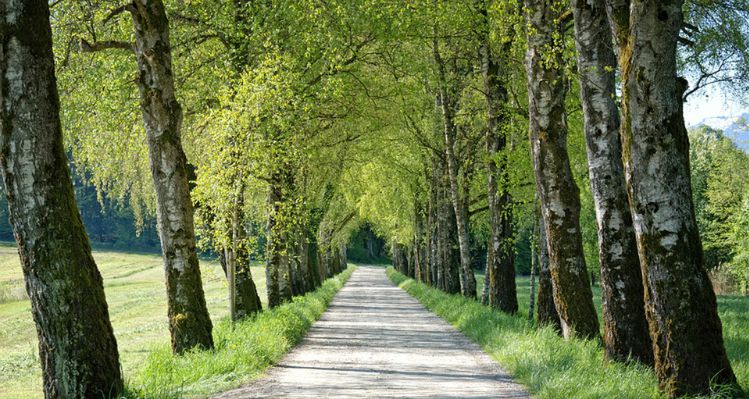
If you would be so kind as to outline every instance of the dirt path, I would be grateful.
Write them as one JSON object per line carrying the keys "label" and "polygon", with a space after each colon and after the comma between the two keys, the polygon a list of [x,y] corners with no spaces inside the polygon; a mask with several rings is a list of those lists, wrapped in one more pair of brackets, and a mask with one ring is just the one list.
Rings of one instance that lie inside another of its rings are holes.
{"label": "dirt path", "polygon": [[245,387],[216,396],[224,399],[271,397],[296,398],[384,397],[437,398],[529,398],[524,389],[510,379],[488,355],[454,328],[427,310],[417,301],[402,290],[393,286],[384,273],[384,268],[360,267],[335,298],[329,309],[311,329],[303,341],[263,378]]}

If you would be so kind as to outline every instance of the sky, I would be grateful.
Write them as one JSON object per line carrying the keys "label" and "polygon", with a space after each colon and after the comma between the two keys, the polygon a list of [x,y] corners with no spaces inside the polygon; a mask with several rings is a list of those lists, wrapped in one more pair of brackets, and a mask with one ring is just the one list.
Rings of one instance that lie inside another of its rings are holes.
{"label": "sky", "polygon": [[[725,94],[725,92],[717,88],[713,89],[707,88],[690,96],[684,106],[684,114],[687,127],[692,127],[704,122],[716,128],[724,128],[743,113],[749,112],[749,106]],[[717,126],[720,124],[726,124],[726,126]]]}

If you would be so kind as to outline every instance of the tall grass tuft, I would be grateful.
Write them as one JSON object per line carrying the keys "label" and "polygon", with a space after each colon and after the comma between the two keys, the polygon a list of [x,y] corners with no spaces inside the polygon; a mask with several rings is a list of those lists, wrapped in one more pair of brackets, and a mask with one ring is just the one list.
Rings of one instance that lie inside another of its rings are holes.
{"label": "tall grass tuft", "polygon": [[168,346],[160,346],[153,349],[139,372],[129,378],[123,399],[169,399],[204,396],[239,386],[257,377],[267,368],[281,359],[294,345],[300,341],[309,328],[324,312],[335,295],[349,278],[355,267],[351,266],[341,274],[325,281],[320,289],[303,296],[295,297],[292,301],[274,309],[264,311],[251,318],[232,324],[227,318],[214,327],[215,349],[210,351],[195,351],[175,357]]}

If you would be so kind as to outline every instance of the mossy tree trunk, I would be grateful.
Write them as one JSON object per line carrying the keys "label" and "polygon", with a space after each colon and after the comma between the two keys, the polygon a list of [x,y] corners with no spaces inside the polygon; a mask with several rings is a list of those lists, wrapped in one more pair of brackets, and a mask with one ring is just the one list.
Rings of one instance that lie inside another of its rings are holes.
{"label": "mossy tree trunk", "polygon": [[235,271],[235,293],[236,291],[235,315],[237,320],[251,316],[262,310],[262,305],[251,272],[251,266],[250,253],[246,246],[246,231],[244,227],[240,225],[237,230],[238,234],[238,240],[241,244],[236,249],[234,253]]}
{"label": "mossy tree trunk", "polygon": [[270,185],[268,198],[269,212],[266,233],[267,239],[266,260],[266,280],[268,300],[268,306],[272,308],[292,299],[292,289],[290,281],[291,277],[289,268],[287,231],[284,222],[287,217],[284,207],[285,195],[283,176],[275,176]]}
{"label": "mossy tree trunk", "polygon": [[490,220],[490,234],[487,258],[485,292],[488,292],[487,299],[490,306],[503,312],[513,314],[518,311],[515,277],[512,198],[509,192],[509,166],[504,153],[507,146],[507,138],[503,128],[509,122],[505,109],[509,97],[505,85],[504,66],[501,60],[511,48],[512,41],[504,42],[499,55],[492,52],[490,36],[490,25],[485,0],[480,0],[479,5],[484,22],[481,39],[483,43],[481,50],[483,82],[487,105],[486,145],[488,154],[487,165],[488,174],[487,189]]}
{"label": "mossy tree trunk", "polygon": [[168,313],[173,352],[180,353],[195,347],[208,349],[213,347],[212,324],[206,307],[195,243],[193,206],[190,193],[188,164],[181,143],[182,109],[176,98],[169,37],[169,24],[162,0],[135,0],[126,7],[132,16],[135,36],[135,50],[139,74],[136,80],[141,96],[141,108],[147,137],[152,175],[157,196],[157,217],[165,267],[168,297]]}
{"label": "mossy tree trunk", "polygon": [[583,0],[572,0],[579,75],[584,116],[589,174],[597,218],[599,254],[603,300],[604,344],[607,359],[625,362],[633,359],[648,365],[653,365],[652,345],[645,316],[644,293],[634,230],[627,197],[619,133],[620,125],[619,112],[616,103],[615,73],[617,60],[612,46],[613,40],[603,1],[591,2]]}
{"label": "mossy tree trunk", "polygon": [[318,249],[318,245],[316,240],[312,234],[308,238],[307,251],[311,280],[310,282],[315,289],[319,288],[322,284],[321,271],[319,262]]}
{"label": "mossy tree trunk", "polygon": [[101,277],[91,253],[90,245],[76,204],[62,138],[48,2],[40,0],[14,1],[2,0],[0,4],[0,115],[0,166],[26,287],[37,332],[39,353],[43,374],[43,389],[46,398],[75,398],[116,397],[123,387],[116,341],[111,325]]}
{"label": "mossy tree trunk", "polygon": [[561,321],[554,302],[553,287],[551,276],[546,233],[543,218],[539,216],[539,231],[538,260],[538,296],[536,309],[536,321],[539,326],[550,326],[560,333],[562,332]]}
{"label": "mossy tree trunk", "polygon": [[608,0],[606,4],[619,49],[619,62],[623,83],[623,120],[621,133],[627,184],[645,290],[646,315],[653,344],[656,372],[662,390],[670,397],[710,393],[711,384],[723,384],[739,388],[724,347],[721,322],[717,312],[716,298],[703,263],[703,254],[692,201],[688,138],[683,116],[682,96],[687,87],[686,81],[677,75],[677,44],[683,23],[683,0],[635,1]]}
{"label": "mossy tree trunk", "polygon": [[467,210],[467,199],[462,195],[459,180],[459,168],[456,149],[457,128],[454,121],[457,104],[455,102],[456,90],[449,85],[445,62],[440,54],[439,45],[435,36],[433,44],[433,50],[434,60],[438,70],[439,82],[438,101],[442,115],[444,141],[445,145],[445,160],[448,184],[447,189],[454,211],[456,222],[460,256],[460,278],[461,292],[464,297],[476,298],[476,282],[471,262],[469,232],[469,216]]}
{"label": "mossy tree trunk", "polygon": [[444,157],[437,157],[434,164],[435,168],[433,175],[435,185],[433,203],[435,223],[435,244],[433,253],[436,272],[437,287],[448,293],[461,293],[460,277],[461,273],[460,260],[460,253],[457,235],[457,226],[454,208],[450,199],[448,179]]}
{"label": "mossy tree trunk", "polygon": [[596,339],[601,336],[584,257],[579,219],[580,210],[579,191],[573,178],[567,151],[567,136],[566,113],[564,102],[566,83],[563,68],[562,48],[557,44],[558,38],[564,36],[562,16],[563,4],[557,1],[525,0],[528,35],[527,67],[528,83],[530,139],[536,180],[546,231],[555,304],[561,320],[564,338],[575,336]]}
{"label": "mossy tree trunk", "polygon": [[439,201],[439,190],[441,175],[439,168],[441,164],[438,156],[433,154],[432,157],[432,164],[430,169],[429,200],[429,210],[427,223],[428,225],[427,231],[429,248],[429,264],[431,285],[440,289],[444,289],[442,274],[442,262],[440,243],[441,245],[440,234],[440,223],[439,212],[440,208]]}

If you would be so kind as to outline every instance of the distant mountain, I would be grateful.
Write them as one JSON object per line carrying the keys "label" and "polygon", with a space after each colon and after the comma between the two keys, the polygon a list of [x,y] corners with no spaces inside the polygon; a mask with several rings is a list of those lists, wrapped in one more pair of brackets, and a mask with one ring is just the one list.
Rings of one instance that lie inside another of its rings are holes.
{"label": "distant mountain", "polygon": [[749,152],[749,112],[746,112],[737,117],[716,117],[706,118],[695,126],[706,125],[716,129],[723,130],[724,134],[736,143],[737,146],[747,152]]}
{"label": "distant mountain", "polygon": [[731,125],[724,129],[724,133],[734,141],[739,147],[748,152],[749,152],[749,111],[738,118],[735,119]]}

